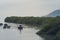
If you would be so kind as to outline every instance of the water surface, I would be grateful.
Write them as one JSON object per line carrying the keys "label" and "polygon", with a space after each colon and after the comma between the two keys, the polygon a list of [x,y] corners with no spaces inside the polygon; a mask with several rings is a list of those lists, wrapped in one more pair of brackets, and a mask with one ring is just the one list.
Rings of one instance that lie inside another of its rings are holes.
{"label": "water surface", "polygon": [[3,29],[3,26],[0,26],[0,40],[42,40],[42,38],[35,34],[38,30],[37,30],[33,28],[27,28],[27,26],[23,25],[24,28],[21,33],[17,28],[17,26],[20,24],[7,23],[12,27],[9,29]]}

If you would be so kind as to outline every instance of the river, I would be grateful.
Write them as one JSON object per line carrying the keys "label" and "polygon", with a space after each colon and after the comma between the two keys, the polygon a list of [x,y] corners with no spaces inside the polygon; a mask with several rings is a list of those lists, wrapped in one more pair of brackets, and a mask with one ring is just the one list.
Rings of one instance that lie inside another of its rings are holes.
{"label": "river", "polygon": [[23,29],[21,33],[17,28],[17,26],[20,24],[8,23],[9,27],[10,26],[12,27],[9,29],[3,29],[3,26],[0,26],[0,40],[44,40],[42,38],[37,35],[36,34],[37,31],[40,31],[33,28],[28,28],[28,26],[23,25],[24,28]]}

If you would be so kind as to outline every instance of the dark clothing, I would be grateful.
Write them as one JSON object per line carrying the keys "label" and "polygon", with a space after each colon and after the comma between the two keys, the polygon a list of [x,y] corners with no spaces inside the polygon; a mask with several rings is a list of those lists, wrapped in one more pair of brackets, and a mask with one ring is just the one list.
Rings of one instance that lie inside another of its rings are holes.
{"label": "dark clothing", "polygon": [[24,28],[22,27],[18,27],[18,29],[22,30]]}
{"label": "dark clothing", "polygon": [[24,28],[20,25],[18,28],[20,31]]}

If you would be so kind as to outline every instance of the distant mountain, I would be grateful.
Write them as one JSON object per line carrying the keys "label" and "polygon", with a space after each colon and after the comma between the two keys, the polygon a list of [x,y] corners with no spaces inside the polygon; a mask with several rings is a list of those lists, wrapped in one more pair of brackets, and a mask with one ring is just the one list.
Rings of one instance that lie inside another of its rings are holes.
{"label": "distant mountain", "polygon": [[60,10],[56,10],[51,13],[46,16],[48,17],[53,17],[60,16]]}

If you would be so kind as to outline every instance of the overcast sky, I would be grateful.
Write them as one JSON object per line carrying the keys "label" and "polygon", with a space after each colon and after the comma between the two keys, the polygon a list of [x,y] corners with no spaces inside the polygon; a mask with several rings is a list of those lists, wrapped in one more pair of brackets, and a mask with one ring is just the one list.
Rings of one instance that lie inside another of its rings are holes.
{"label": "overcast sky", "polygon": [[0,0],[0,16],[42,16],[46,15],[55,10],[60,9],[60,0]]}

